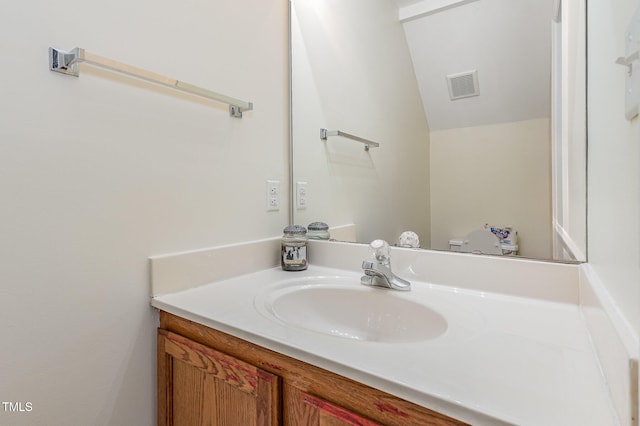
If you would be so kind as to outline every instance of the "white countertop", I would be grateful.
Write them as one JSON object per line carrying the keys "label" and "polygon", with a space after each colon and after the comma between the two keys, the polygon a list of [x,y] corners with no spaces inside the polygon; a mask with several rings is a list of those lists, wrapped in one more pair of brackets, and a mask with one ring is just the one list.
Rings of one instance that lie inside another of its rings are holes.
{"label": "white countertop", "polygon": [[224,332],[342,375],[474,425],[516,424],[521,425],[604,426],[618,424],[578,305],[479,291],[413,281],[411,292],[393,292],[428,306],[445,317],[448,323],[448,330],[436,339],[407,343],[387,343],[359,341],[289,327],[258,312],[254,305],[256,297],[262,295],[269,283],[315,276],[353,277],[354,283],[359,283],[360,273],[311,265],[306,271],[288,272],[273,268],[155,297],[151,300],[154,307]]}

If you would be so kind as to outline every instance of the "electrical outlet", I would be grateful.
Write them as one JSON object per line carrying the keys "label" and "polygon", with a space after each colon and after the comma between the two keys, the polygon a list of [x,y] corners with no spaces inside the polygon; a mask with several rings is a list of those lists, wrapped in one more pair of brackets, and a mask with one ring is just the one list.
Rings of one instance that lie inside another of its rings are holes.
{"label": "electrical outlet", "polygon": [[280,196],[281,194],[280,181],[274,180],[267,180],[266,191],[266,211],[278,211],[280,208]]}
{"label": "electrical outlet", "polygon": [[307,182],[300,181],[296,183],[296,208],[299,210],[303,210],[307,208],[308,194],[307,186]]}

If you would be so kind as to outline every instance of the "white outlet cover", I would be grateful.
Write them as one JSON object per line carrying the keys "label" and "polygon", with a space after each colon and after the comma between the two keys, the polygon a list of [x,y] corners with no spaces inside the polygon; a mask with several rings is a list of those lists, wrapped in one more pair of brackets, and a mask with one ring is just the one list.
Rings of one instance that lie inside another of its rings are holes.
{"label": "white outlet cover", "polygon": [[303,210],[307,208],[308,202],[308,191],[307,182],[300,181],[296,183],[296,209]]}
{"label": "white outlet cover", "polygon": [[280,196],[281,194],[280,181],[276,180],[267,180],[266,185],[266,211],[278,211],[280,208]]}

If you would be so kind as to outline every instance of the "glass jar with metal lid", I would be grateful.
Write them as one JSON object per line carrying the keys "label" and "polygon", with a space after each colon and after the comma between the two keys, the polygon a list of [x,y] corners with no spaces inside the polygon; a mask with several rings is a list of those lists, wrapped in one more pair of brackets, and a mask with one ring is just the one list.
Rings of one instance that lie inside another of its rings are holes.
{"label": "glass jar with metal lid", "polygon": [[307,254],[307,230],[305,227],[298,225],[290,225],[284,228],[281,246],[281,265],[283,270],[292,271],[297,271],[306,270],[308,265]]}
{"label": "glass jar with metal lid", "polygon": [[308,231],[307,234],[308,239],[323,240],[329,240],[330,238],[329,227],[326,223],[322,222],[313,222],[307,226]]}

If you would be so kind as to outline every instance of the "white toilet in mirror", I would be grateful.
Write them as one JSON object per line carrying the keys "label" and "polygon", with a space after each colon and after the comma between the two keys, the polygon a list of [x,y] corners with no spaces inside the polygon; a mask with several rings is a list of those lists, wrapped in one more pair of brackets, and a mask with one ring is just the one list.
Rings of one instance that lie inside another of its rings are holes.
{"label": "white toilet in mirror", "polygon": [[449,240],[450,250],[456,252],[482,254],[497,255],[516,255],[518,250],[517,244],[514,244],[518,234],[510,229],[505,234],[504,229],[498,228],[487,227],[478,229],[472,231],[463,238],[456,238]]}

